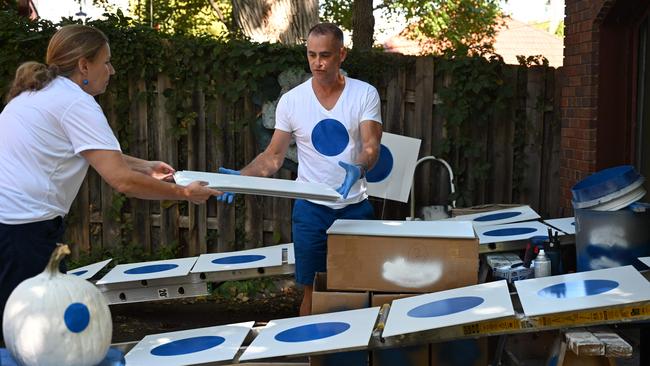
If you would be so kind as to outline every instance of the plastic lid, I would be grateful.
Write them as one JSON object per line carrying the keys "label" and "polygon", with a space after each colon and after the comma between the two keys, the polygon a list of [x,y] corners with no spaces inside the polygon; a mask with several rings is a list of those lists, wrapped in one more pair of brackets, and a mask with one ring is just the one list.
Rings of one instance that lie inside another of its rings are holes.
{"label": "plastic lid", "polygon": [[591,207],[606,202],[613,200],[637,188],[642,185],[644,178],[630,165],[624,165],[610,168],[597,172],[587,177],[576,184],[572,187],[573,203],[574,207],[579,208]]}

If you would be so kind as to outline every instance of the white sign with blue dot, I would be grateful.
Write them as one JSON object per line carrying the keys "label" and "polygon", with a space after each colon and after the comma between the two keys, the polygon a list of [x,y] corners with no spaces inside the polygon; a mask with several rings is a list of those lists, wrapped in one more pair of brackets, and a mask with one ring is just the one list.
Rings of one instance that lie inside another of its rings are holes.
{"label": "white sign with blue dot", "polygon": [[413,138],[389,133],[383,133],[380,147],[380,151],[378,160],[374,167],[368,171],[366,176],[367,184],[367,192],[370,196],[394,200],[404,202],[408,201],[411,188],[413,181],[413,177],[421,143],[420,139]]}
{"label": "white sign with blue dot", "polygon": [[96,275],[99,271],[103,269],[112,259],[108,259],[103,261],[92,264],[86,266],[80,267],[73,269],[67,271],[67,275],[68,274],[74,275],[82,279],[89,279]]}
{"label": "white sign with blue dot", "polygon": [[620,267],[548,277],[517,281],[515,284],[524,312],[528,316],[534,316],[619,305],[622,305],[650,300],[650,283],[632,266]]}
{"label": "white sign with blue dot", "polygon": [[126,282],[185,276],[189,274],[198,257],[183,258],[135,263],[117,265],[102,278],[97,283],[97,285]]}
{"label": "white sign with blue dot", "polygon": [[362,348],[368,345],[379,311],[379,307],[361,309],[276,320],[271,321],[264,327],[239,359],[240,361],[261,359],[284,356],[295,356],[319,352],[339,350],[344,351]]}
{"label": "white sign with blue dot", "polygon": [[282,248],[279,246],[272,246],[232,252],[213,253],[200,255],[191,272],[194,273],[202,273],[235,270],[282,266]]}
{"label": "white sign with blue dot", "polygon": [[250,322],[172,332],[145,336],[125,357],[128,366],[172,366],[201,364],[224,361],[232,361],[255,322]]}
{"label": "white sign with blue dot", "polygon": [[545,223],[567,234],[572,235],[576,233],[575,217],[567,217],[563,218],[544,220],[544,224]]}
{"label": "white sign with blue dot", "polygon": [[416,296],[396,300],[392,302],[388,318],[382,336],[387,337],[440,328],[511,316],[515,315],[506,280],[493,282]]}
{"label": "white sign with blue dot", "polygon": [[527,205],[523,206],[480,213],[457,216],[446,220],[471,221],[474,227],[505,224],[526,221],[540,219],[540,215]]}
{"label": "white sign with blue dot", "polygon": [[178,171],[173,175],[176,183],[182,185],[187,185],[194,181],[203,181],[208,182],[208,186],[225,192],[249,194],[290,198],[297,198],[330,201],[335,201],[341,198],[340,194],[336,192],[333,188],[321,183],[299,182],[293,180],[235,175],[193,171]]}
{"label": "white sign with blue dot", "polygon": [[522,240],[527,240],[535,236],[548,237],[548,230],[550,227],[538,221],[527,221],[518,223],[499,225],[474,227],[479,239],[479,244],[486,244],[498,242],[504,242]]}
{"label": "white sign with blue dot", "polygon": [[650,267],[650,257],[639,257],[638,259],[644,264],[649,267]]}

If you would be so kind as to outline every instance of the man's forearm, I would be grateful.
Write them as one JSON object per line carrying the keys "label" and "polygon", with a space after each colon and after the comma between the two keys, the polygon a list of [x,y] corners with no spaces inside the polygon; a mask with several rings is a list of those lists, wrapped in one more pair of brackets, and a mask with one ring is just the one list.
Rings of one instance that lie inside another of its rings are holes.
{"label": "man's forearm", "polygon": [[122,154],[123,157],[128,166],[133,170],[141,173],[145,173],[145,175],[148,171],[149,166],[149,161],[141,159],[131,156],[124,154]]}
{"label": "man's forearm", "polygon": [[283,163],[284,157],[280,158],[266,154],[264,152],[259,155],[250,163],[247,166],[240,170],[241,175],[250,176],[268,177],[274,174],[279,170]]}

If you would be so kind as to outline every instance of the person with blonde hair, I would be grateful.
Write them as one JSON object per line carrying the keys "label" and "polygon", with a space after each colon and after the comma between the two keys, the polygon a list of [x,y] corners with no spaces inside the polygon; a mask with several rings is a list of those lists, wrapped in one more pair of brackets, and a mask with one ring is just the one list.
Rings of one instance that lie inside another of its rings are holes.
{"label": "person with blonde hair", "polygon": [[68,212],[90,164],[107,183],[117,191],[132,197],[155,200],[185,200],[198,204],[221,192],[206,187],[204,182],[194,182],[184,187],[163,180],[170,180],[174,170],[170,165],[159,161],[147,161],[123,154],[102,110],[93,97],[105,92],[111,76],[116,73],[110,61],[111,53],[107,37],[98,29],[83,25],[67,25],[58,30],[51,39],[47,50],[46,63],[26,62],[17,69],[15,79],[7,96],[8,103],[0,114],[0,319],[10,292],[23,280],[38,274],[44,269],[52,251],[63,235],[63,218]]}

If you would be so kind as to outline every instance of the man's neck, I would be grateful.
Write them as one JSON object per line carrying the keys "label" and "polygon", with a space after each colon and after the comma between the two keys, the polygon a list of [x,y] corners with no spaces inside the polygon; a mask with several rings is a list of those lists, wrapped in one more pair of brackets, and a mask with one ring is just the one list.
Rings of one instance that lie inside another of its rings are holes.
{"label": "man's neck", "polygon": [[329,80],[322,80],[312,79],[312,85],[314,89],[318,94],[326,96],[338,93],[344,88],[345,84],[345,80],[344,76],[339,73],[335,77]]}

